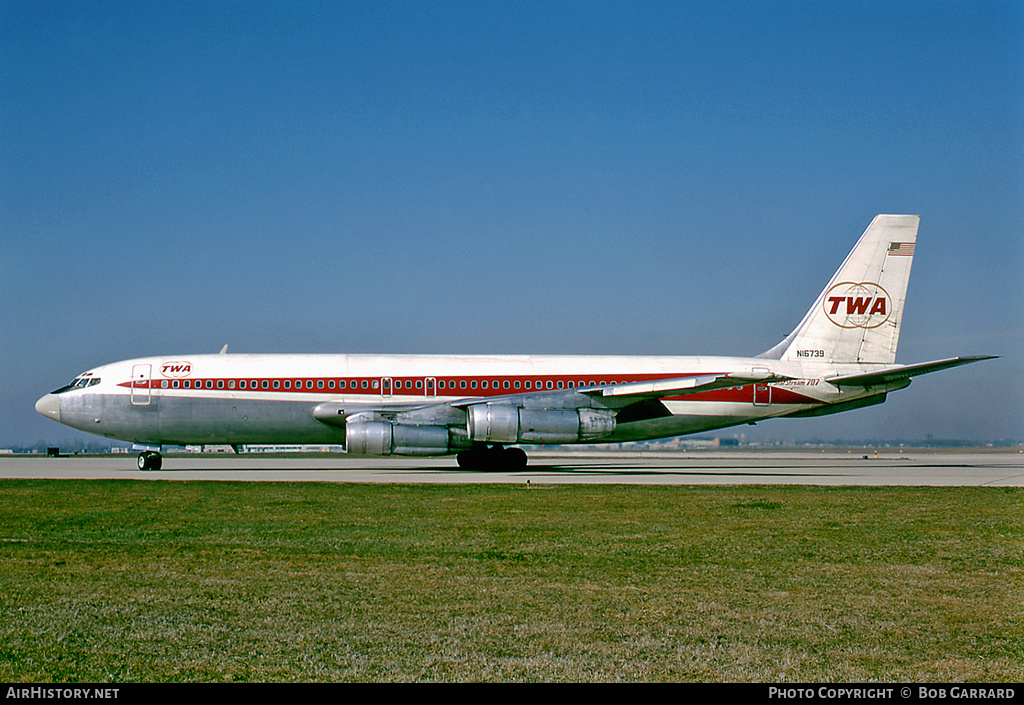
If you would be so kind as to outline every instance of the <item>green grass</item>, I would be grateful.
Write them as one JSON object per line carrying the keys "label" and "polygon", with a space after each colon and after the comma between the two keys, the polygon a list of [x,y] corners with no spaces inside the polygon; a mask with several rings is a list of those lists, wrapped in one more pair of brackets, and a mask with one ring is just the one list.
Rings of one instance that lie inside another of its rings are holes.
{"label": "green grass", "polygon": [[1024,491],[998,488],[810,488],[806,487],[466,486],[110,481],[0,481],[0,681],[407,681],[431,680],[1024,681]]}

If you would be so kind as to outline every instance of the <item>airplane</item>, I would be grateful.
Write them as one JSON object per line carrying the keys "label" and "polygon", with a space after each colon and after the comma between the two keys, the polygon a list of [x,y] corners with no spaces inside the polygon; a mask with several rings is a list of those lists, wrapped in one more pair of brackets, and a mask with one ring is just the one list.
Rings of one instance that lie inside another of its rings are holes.
{"label": "airplane", "polygon": [[350,454],[372,456],[456,456],[459,467],[471,469],[524,469],[528,459],[522,447],[534,444],[583,444],[649,440],[703,432],[780,417],[803,418],[833,414],[881,404],[890,392],[906,388],[915,376],[993,358],[989,356],[957,357],[910,365],[894,363],[920,216],[877,215],[795,329],[777,345],[755,357],[667,356],[225,354],[160,356],[127,360],[93,368],[36,402],[38,413],[79,430],[148,447],[137,456],[140,470],[159,470],[163,446],[230,444],[237,452],[246,444],[337,444]]}

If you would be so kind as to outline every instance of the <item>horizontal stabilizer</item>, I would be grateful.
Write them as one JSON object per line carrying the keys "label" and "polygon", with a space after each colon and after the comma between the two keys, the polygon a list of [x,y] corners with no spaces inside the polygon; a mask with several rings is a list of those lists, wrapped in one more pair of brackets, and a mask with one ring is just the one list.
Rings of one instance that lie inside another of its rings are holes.
{"label": "horizontal stabilizer", "polygon": [[837,386],[851,386],[866,387],[883,385],[920,375],[968,364],[982,360],[993,359],[999,356],[968,356],[949,359],[896,367],[864,373],[827,378],[825,381]]}

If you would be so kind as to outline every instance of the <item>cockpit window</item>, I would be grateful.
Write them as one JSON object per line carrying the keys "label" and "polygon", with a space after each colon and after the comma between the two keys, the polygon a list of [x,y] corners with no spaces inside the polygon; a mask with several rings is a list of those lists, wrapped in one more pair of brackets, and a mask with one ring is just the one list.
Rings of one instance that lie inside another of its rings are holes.
{"label": "cockpit window", "polygon": [[77,377],[68,384],[50,393],[57,394],[76,389],[80,389],[93,386],[100,384],[101,378],[92,376],[92,373],[86,373]]}

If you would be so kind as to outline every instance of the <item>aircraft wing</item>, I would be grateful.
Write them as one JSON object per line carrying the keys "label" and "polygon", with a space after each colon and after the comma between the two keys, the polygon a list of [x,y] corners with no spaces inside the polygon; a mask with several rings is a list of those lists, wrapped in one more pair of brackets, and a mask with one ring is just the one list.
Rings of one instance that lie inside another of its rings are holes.
{"label": "aircraft wing", "polygon": [[759,373],[750,371],[741,373],[731,373],[703,375],[645,382],[637,382],[578,389],[579,394],[616,398],[655,399],[692,394],[732,387],[743,386],[756,383],[771,383],[785,381],[792,378],[767,372]]}
{"label": "aircraft wing", "polygon": [[[619,407],[639,401],[692,394],[726,388],[749,385],[755,383],[772,383],[792,379],[785,376],[749,371],[742,373],[726,373],[701,375],[668,379],[646,382],[637,382],[588,387],[577,387],[574,391],[578,394],[601,397]],[[472,397],[449,402],[448,405],[457,408],[463,408],[483,403],[500,403],[509,399],[519,400],[526,396],[543,396],[570,391],[571,390],[539,390],[535,392],[522,392],[511,395],[483,399]]]}
{"label": "aircraft wing", "polygon": [[865,387],[882,385],[916,376],[989,359],[994,359],[999,356],[967,356],[903,366],[898,366],[870,372],[826,378],[825,381],[836,386],[852,386]]}

